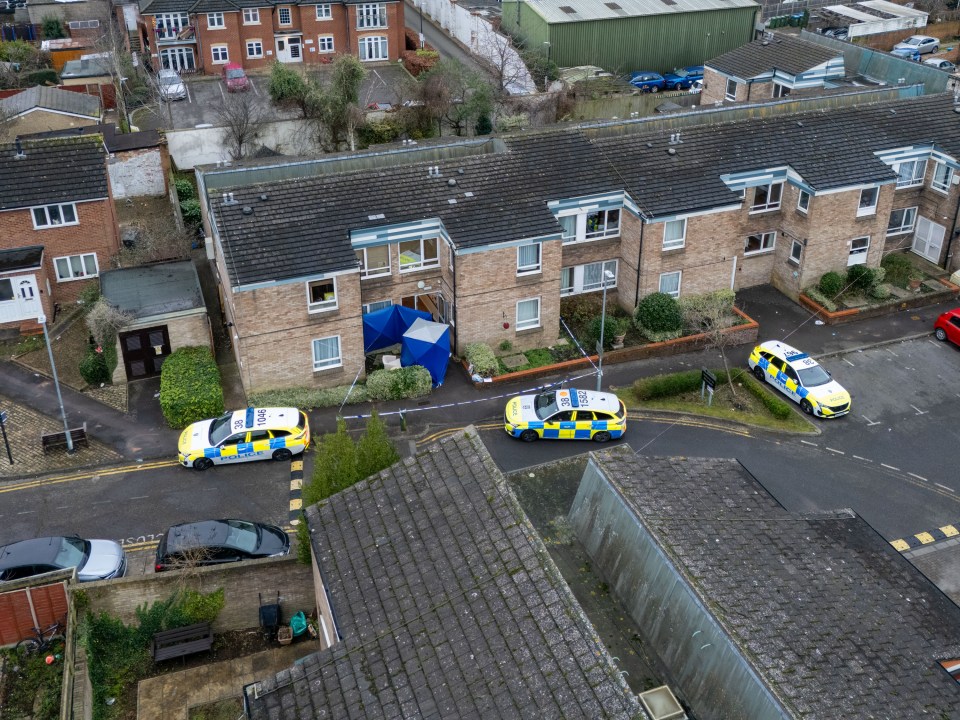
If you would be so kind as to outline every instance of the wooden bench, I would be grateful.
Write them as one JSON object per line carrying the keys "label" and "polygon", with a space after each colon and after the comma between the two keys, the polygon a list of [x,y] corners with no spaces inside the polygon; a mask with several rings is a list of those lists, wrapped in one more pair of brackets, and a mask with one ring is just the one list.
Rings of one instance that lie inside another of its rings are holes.
{"label": "wooden bench", "polygon": [[[67,440],[65,431],[60,432],[45,434],[41,435],[42,448],[45,454],[52,449],[67,448]],[[89,443],[86,432],[86,425],[85,421],[81,427],[70,429],[71,440],[74,446],[82,445],[88,447]]]}
{"label": "wooden bench", "polygon": [[151,654],[153,658],[157,662],[173,658],[180,657],[211,649],[213,642],[213,637],[209,623],[200,623],[154,634],[151,644]]}

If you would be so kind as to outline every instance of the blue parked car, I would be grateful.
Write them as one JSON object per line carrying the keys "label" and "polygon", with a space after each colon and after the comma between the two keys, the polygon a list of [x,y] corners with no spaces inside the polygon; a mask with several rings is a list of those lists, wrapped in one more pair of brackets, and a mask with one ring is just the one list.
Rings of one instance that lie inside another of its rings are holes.
{"label": "blue parked car", "polygon": [[896,48],[889,53],[898,57],[918,62],[921,60],[921,55],[917,49],[903,47],[905,48]]}
{"label": "blue parked car", "polygon": [[663,76],[658,73],[650,71],[636,71],[631,74],[629,83],[643,92],[657,92],[666,88],[666,82]]}
{"label": "blue parked car", "polygon": [[689,89],[698,80],[702,80],[704,73],[704,65],[697,65],[674,69],[673,72],[667,73],[663,76],[665,81],[667,90]]}

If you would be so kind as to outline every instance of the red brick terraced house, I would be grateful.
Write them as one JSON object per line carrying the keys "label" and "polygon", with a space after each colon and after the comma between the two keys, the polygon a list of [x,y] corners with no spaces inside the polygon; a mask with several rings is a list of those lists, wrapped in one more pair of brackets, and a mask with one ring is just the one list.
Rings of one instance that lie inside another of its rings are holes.
{"label": "red brick terraced house", "polygon": [[91,282],[96,283],[100,272],[109,268],[119,249],[119,233],[107,168],[107,153],[100,135],[25,141],[0,145],[0,333],[11,334],[35,332],[38,328],[37,319],[42,313],[51,323],[60,306],[76,302],[82,289]]}
{"label": "red brick terraced house", "polygon": [[815,98],[787,111],[761,105],[751,117],[739,108],[708,110],[682,117],[608,123],[500,137],[462,139],[325,157],[197,169],[205,213],[242,380],[248,392],[273,388],[347,385],[363,367],[362,315],[393,304],[419,308],[450,325],[454,353],[474,342],[509,343],[521,350],[549,346],[564,334],[559,323],[561,298],[602,291],[605,276],[610,300],[631,312],[641,298],[658,290],[676,297],[771,283],[794,300],[828,271],[845,272],[850,265],[878,266],[887,252],[912,252],[952,272],[960,260],[955,243],[960,212],[960,118],[951,94],[909,98],[827,109]]}
{"label": "red brick terraced house", "polygon": [[330,62],[337,53],[350,53],[365,62],[396,62],[404,48],[404,4],[393,0],[386,2],[270,3],[263,0],[148,0],[140,9],[140,41],[154,68],[173,68],[183,73],[219,74],[226,63],[238,63],[248,70],[268,67],[274,60],[289,64],[316,65]]}

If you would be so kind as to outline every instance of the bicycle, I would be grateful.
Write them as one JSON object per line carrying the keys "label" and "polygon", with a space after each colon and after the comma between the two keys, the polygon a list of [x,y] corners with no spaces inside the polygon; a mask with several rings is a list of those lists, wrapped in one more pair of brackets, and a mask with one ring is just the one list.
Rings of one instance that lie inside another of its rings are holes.
{"label": "bicycle", "polygon": [[23,639],[17,643],[15,650],[18,656],[24,656],[41,653],[58,643],[65,643],[65,637],[63,633],[65,626],[61,621],[56,621],[43,630],[35,627],[31,629],[35,636]]}

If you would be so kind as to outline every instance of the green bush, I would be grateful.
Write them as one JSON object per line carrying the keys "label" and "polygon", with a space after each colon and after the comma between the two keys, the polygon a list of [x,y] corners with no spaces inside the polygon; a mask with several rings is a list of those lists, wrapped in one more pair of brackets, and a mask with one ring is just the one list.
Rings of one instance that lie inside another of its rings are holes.
{"label": "green bush", "polygon": [[657,292],[645,296],[640,302],[636,311],[636,318],[638,325],[645,329],[655,333],[673,332],[681,330],[683,325],[683,319],[679,304],[676,299],[664,293]]}
{"label": "green bush", "polygon": [[199,200],[195,199],[190,199],[180,202],[180,208],[184,222],[189,225],[199,226],[202,222],[202,215]]}
{"label": "green bush", "polygon": [[614,338],[619,335],[624,335],[629,330],[630,322],[627,318],[608,315],[604,324],[602,317],[595,318],[590,325],[589,336],[590,347],[588,348],[588,352],[593,353],[596,347],[596,343],[600,341],[601,327],[603,330],[604,349],[610,349],[614,343]]}
{"label": "green bush", "polygon": [[641,401],[669,397],[699,389],[701,385],[701,371],[697,370],[638,379],[633,385],[633,391],[636,398]]}
{"label": "green bush", "polygon": [[809,298],[817,303],[826,310],[830,312],[834,312],[837,310],[837,306],[835,302],[823,293],[816,287],[810,287],[803,292]]}
{"label": "green bush", "polygon": [[699,316],[731,314],[735,301],[735,292],[728,289],[722,289],[711,292],[693,295],[686,295],[676,300],[682,315],[695,314]]}
{"label": "green bush", "polygon": [[819,291],[831,299],[836,298],[842,291],[844,287],[845,281],[843,276],[836,272],[830,271],[821,276],[818,286]]}
{"label": "green bush", "polygon": [[492,377],[497,375],[499,366],[494,352],[490,346],[485,343],[478,342],[470,344],[465,348],[465,359],[473,368],[472,372],[483,377]]}
{"label": "green bush", "polygon": [[84,380],[88,385],[95,386],[112,381],[112,373],[108,366],[107,359],[104,352],[97,352],[97,348],[90,346],[79,364],[79,371]]}
{"label": "green bush", "polygon": [[356,130],[358,140],[362,148],[372,145],[391,143],[398,139],[403,134],[405,127],[395,118],[389,117],[381,120],[368,122],[358,126]]}
{"label": "green bush", "polygon": [[167,357],[162,367],[160,387],[160,407],[169,425],[174,428],[182,428],[194,422],[223,414],[224,403],[219,370],[208,347],[185,347],[177,350]]}
{"label": "green bush", "polygon": [[907,285],[914,268],[907,256],[900,253],[886,255],[881,262],[881,266],[885,272],[885,278],[887,282],[900,287],[905,288]]}
{"label": "green bush", "polygon": [[[770,392],[758,381],[750,375],[743,375],[740,379],[746,389],[755,397],[761,401],[764,406],[775,418],[783,420],[789,417],[793,412],[792,407],[780,397]],[[717,373],[719,383],[721,373]],[[724,373],[724,381],[726,381],[726,374]]]}
{"label": "green bush", "polygon": [[876,284],[869,292],[871,298],[878,300],[885,300],[889,299],[891,295],[890,291],[886,285]]}
{"label": "green bush", "polygon": [[78,300],[82,304],[87,308],[91,307],[101,298],[99,283],[95,282],[90,282],[85,285],[80,292]]}
{"label": "green bush", "polygon": [[57,16],[45,16],[42,18],[41,29],[42,36],[46,40],[66,38],[67,36],[61,21]]}
{"label": "green bush", "polygon": [[295,407],[305,410],[314,408],[338,406],[343,405],[346,398],[347,404],[365,403],[369,400],[365,384],[359,383],[352,386],[346,385],[329,388],[295,388],[279,390],[267,391],[250,395],[249,400],[251,406],[262,407]]}
{"label": "green bush", "polygon": [[25,74],[22,79],[22,84],[24,87],[36,85],[45,85],[54,86],[58,84],[59,80],[56,71],[50,68],[43,68]]}
{"label": "green bush", "polygon": [[568,324],[573,332],[578,335],[585,334],[594,318],[600,316],[602,311],[602,295],[595,293],[587,293],[561,299],[561,315]]}
{"label": "green bush", "polygon": [[178,201],[182,203],[188,200],[193,200],[197,198],[196,191],[193,184],[187,178],[175,178],[174,183],[177,195]]}
{"label": "green bush", "polygon": [[201,593],[187,588],[183,593],[182,610],[190,624],[203,623],[213,623],[225,605],[225,597],[223,587],[208,594]]}
{"label": "green bush", "polygon": [[419,397],[429,394],[432,388],[432,380],[428,370],[421,366],[415,365],[394,370],[385,369],[374,371],[368,376],[366,385],[369,399],[375,401],[397,400],[401,399]]}
{"label": "green bush", "polygon": [[875,284],[875,274],[872,269],[864,265],[854,265],[848,268],[846,282],[847,286],[866,292]]}

